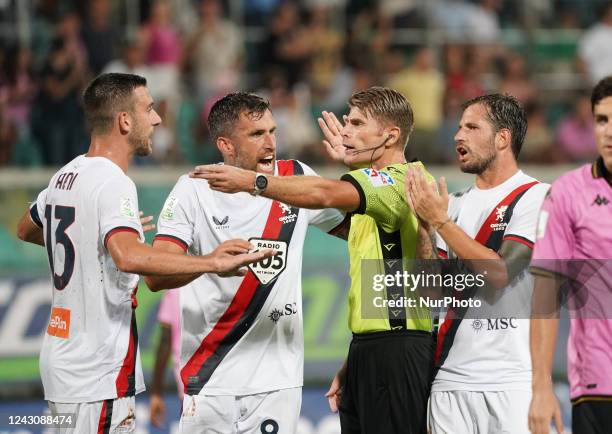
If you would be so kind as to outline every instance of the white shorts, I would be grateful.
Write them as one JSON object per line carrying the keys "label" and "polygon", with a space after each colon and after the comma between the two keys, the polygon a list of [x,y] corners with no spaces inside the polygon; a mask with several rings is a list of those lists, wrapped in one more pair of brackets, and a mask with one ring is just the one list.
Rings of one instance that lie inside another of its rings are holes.
{"label": "white shorts", "polygon": [[292,434],[296,432],[301,407],[302,391],[301,387],[281,390],[252,395],[237,396],[185,395],[183,402],[183,410],[181,415],[179,432],[187,434]]}
{"label": "white shorts", "polygon": [[49,401],[48,404],[52,415],[63,414],[73,414],[76,419],[76,425],[72,428],[62,428],[52,431],[61,434],[69,434],[96,433],[101,434],[124,433],[131,433],[135,432],[135,397],[131,396],[117,399],[84,403],[58,403]]}
{"label": "white shorts", "polygon": [[528,423],[528,414],[531,397],[531,392],[523,391],[489,391],[483,392],[461,391],[450,391],[448,392],[432,392],[430,396],[428,415],[428,424],[431,434],[529,434]]}

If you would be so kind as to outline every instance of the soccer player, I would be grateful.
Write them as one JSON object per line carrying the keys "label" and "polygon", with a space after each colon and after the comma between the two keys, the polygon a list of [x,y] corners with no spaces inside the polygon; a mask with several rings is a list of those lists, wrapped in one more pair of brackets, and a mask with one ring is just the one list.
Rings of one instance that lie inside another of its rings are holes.
{"label": "soccer player", "polygon": [[[413,113],[408,101],[393,89],[374,87],[353,94],[349,101],[350,111],[343,126],[332,114],[325,112],[319,122],[326,138],[324,142],[332,158],[354,169],[337,181],[310,176],[288,177],[270,176],[234,167],[214,165],[197,167],[192,176],[207,179],[212,189],[227,192],[247,192],[257,188],[262,195],[296,207],[316,209],[334,207],[352,213],[348,239],[350,259],[349,324],[353,337],[346,362],[334,379],[327,394],[332,410],[340,409],[340,419],[343,433],[385,434],[426,433],[426,410],[433,365],[433,351],[432,324],[429,311],[416,308],[395,309],[382,307],[374,314],[362,315],[362,305],[372,311],[372,298],[362,296],[361,273],[363,260],[371,260],[382,273],[387,273],[392,264],[416,258],[418,223],[405,202],[404,177],[408,166],[423,168],[421,163],[406,164],[404,150],[413,127]],[[404,287],[390,286],[381,295],[386,300],[406,295]],[[369,288],[364,285],[363,290],[370,295]],[[244,195],[236,195],[236,200]]]}
{"label": "soccer player", "polygon": [[[509,298],[520,297],[521,288],[527,288],[525,269],[532,252],[538,212],[548,186],[525,174],[518,168],[517,160],[527,128],[526,115],[518,102],[510,96],[491,94],[466,101],[455,139],[460,168],[464,172],[476,175],[474,185],[449,197],[444,179],[440,180],[440,194],[416,171],[411,171],[406,178],[408,198],[419,217],[436,230],[437,236],[440,257],[461,260],[473,271],[486,275],[496,294],[491,299],[501,303]],[[435,357],[437,372],[432,386],[429,415],[431,433],[480,434],[496,432],[517,434],[528,433],[527,419],[531,385],[531,369],[528,350],[529,320],[514,317],[511,309],[501,309],[509,317],[463,319],[460,310],[450,310],[440,328]]]}
{"label": "soccer player", "polygon": [[46,246],[51,271],[53,289],[51,313],[40,356],[40,371],[45,392],[52,413],[75,413],[75,427],[67,432],[81,433],[102,432],[132,432],[135,428],[134,395],[144,390],[134,312],[139,274],[176,274],[212,272],[234,274],[241,265],[262,259],[258,253],[244,254],[251,246],[246,240],[233,240],[219,247],[212,254],[190,257],[156,251],[144,243],[135,185],[126,174],[133,155],[147,156],[152,152],[151,135],[161,120],[155,111],[143,77],[127,74],[104,74],[93,80],[84,92],[84,110],[92,130],[88,154],[78,156],[58,171],[18,223],[19,239]]}
{"label": "soccer player", "polygon": [[[581,434],[601,434],[610,432],[612,425],[612,320],[602,312],[593,309],[609,309],[610,303],[612,269],[610,262],[612,251],[612,76],[601,80],[593,89],[591,102],[594,118],[594,130],[599,157],[593,164],[585,165],[562,176],[554,182],[540,214],[537,239],[531,266],[535,277],[534,300],[534,316],[531,322],[531,357],[533,365],[533,394],[529,415],[530,430],[534,434],[548,434],[552,418],[559,433],[563,431],[560,409],[553,391],[551,375],[554,351],[558,329],[558,308],[551,310],[547,298],[551,296],[555,299],[559,286],[567,280],[577,287],[576,298],[586,300],[586,304],[573,311],[570,321],[570,334],[567,348],[570,395],[572,402],[572,431]],[[572,270],[577,264],[582,271]]]}
{"label": "soccer player", "polygon": [[[345,216],[335,208],[319,211],[298,208],[259,196],[266,186],[253,182],[245,194],[231,195],[212,190],[207,182],[185,176],[179,179],[166,201],[158,221],[158,231],[154,243],[154,249],[177,254],[196,254],[227,239],[237,237],[247,238],[258,248],[272,247],[278,252],[274,257],[254,265],[244,278],[220,278],[212,275],[183,279],[149,277],[145,281],[154,288],[181,286],[180,302],[182,311],[181,375],[185,393],[180,428],[183,433],[296,433],[300,410],[303,380],[303,337],[301,287],[301,272],[303,245],[309,224],[331,233],[344,222]],[[228,94],[214,104],[208,118],[209,132],[223,156],[224,166],[256,171],[265,176],[315,175],[311,168],[296,160],[276,161],[276,124],[267,101],[256,95],[240,92]]]}

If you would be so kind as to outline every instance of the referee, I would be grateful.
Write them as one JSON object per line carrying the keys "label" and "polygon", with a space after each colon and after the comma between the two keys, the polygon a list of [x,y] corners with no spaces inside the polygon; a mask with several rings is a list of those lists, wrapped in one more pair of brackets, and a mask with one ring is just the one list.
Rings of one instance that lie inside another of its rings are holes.
{"label": "referee", "polygon": [[[371,288],[362,284],[362,266],[378,274],[389,275],[402,270],[402,263],[417,257],[430,257],[430,252],[419,252],[420,247],[430,244],[417,241],[428,237],[405,201],[405,175],[408,167],[423,168],[421,163],[405,163],[404,150],[413,127],[413,112],[407,100],[399,93],[388,88],[374,87],[353,94],[348,103],[350,111],[343,124],[331,113],[324,112],[319,124],[325,136],[324,144],[333,159],[351,168],[339,181],[310,176],[288,177],[268,177],[262,195],[290,205],[305,208],[339,208],[352,214],[343,234],[347,237],[350,257],[349,324],[353,337],[346,362],[335,377],[327,394],[332,411],[339,409],[342,434],[426,434],[426,412],[432,377],[434,342],[431,331],[432,323],[429,310],[417,308],[389,308],[386,302],[410,295],[403,286],[389,286],[376,294],[378,303],[374,304]],[[198,166],[191,176],[207,179],[213,189],[229,193],[253,191],[256,178],[261,178],[261,174],[225,165]]]}

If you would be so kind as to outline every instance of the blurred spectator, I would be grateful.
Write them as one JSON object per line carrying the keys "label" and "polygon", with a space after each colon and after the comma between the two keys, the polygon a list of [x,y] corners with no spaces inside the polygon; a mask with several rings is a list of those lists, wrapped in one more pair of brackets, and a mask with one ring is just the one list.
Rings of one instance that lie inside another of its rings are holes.
{"label": "blurred spectator", "polygon": [[7,96],[5,92],[0,91],[0,167],[4,166],[10,163],[11,161],[15,143],[17,139],[17,130],[13,122],[10,120],[6,114],[7,108]]}
{"label": "blurred spectator", "polygon": [[87,13],[87,18],[81,32],[82,39],[88,54],[89,68],[94,75],[99,74],[105,66],[115,57],[114,53],[116,38],[119,33],[118,29],[113,24],[110,15],[110,7],[109,0],[92,0],[88,2]]}
{"label": "blurred spectator", "polygon": [[475,60],[476,54],[473,50],[469,49],[462,45],[450,44],[443,50],[445,67],[447,92],[458,93],[462,99],[467,100],[483,94],[484,90],[480,80],[480,73],[478,64]]}
{"label": "blurred spectator", "polygon": [[392,28],[421,28],[424,24],[424,20],[419,10],[418,5],[416,0],[379,0],[381,14],[387,17],[391,22]]}
{"label": "blurred spectator", "polygon": [[458,90],[447,89],[444,97],[443,106],[443,120],[437,132],[435,140],[435,145],[440,161],[446,164],[451,164],[457,162],[457,157],[454,138],[458,130],[458,127],[462,112],[462,105],[466,100]]}
{"label": "blurred spectator", "polygon": [[391,35],[391,20],[387,17],[379,13],[377,9],[370,7],[361,10],[349,23],[349,31],[346,45],[347,61],[352,68],[369,69],[372,74],[377,75],[384,69],[384,60],[389,50]]}
{"label": "blurred spectator", "polygon": [[525,105],[534,101],[537,97],[537,91],[535,86],[530,79],[526,67],[524,58],[516,53],[510,53],[502,60],[502,68],[501,81],[498,87],[499,93],[512,95]]}
{"label": "blurred spectator", "polygon": [[2,93],[5,94],[5,101],[6,105],[4,114],[9,122],[16,126],[18,130],[22,131],[28,128],[28,124],[32,105],[37,90],[36,81],[31,63],[31,52],[26,48],[15,46],[6,53],[5,67],[2,76]]}
{"label": "blurred spectator", "polygon": [[328,89],[337,72],[341,69],[342,63],[343,35],[336,30],[331,24],[330,19],[331,19],[328,8],[321,6],[312,9],[310,13],[310,18],[306,33],[312,55],[310,59],[310,72],[309,76],[311,84],[314,88],[319,88]]}
{"label": "blurred spectator", "polygon": [[103,72],[108,73],[112,72],[137,74],[146,78],[149,80],[151,75],[150,68],[145,64],[146,54],[146,44],[142,34],[137,33],[133,36],[125,39],[122,44],[123,48],[122,53],[122,57],[111,61],[104,67]]}
{"label": "blurred spectator", "polygon": [[[56,37],[63,39],[65,47],[68,53],[81,67],[81,73],[88,74],[88,50],[81,37],[81,19],[75,11],[70,11],[63,15],[57,25]],[[96,48],[92,48],[94,51]]]}
{"label": "blurred spectator", "polygon": [[599,22],[589,29],[580,39],[578,51],[581,67],[590,79],[592,83],[596,83],[601,79],[612,74],[612,2],[607,1],[601,10]]}
{"label": "blurred spectator", "polygon": [[553,135],[548,125],[544,110],[537,102],[532,101],[524,105],[527,118],[528,128],[526,136],[521,150],[520,157],[523,162],[540,164],[550,162],[551,158],[555,158],[553,150]]}
{"label": "blurred spectator", "polygon": [[413,62],[411,66],[392,76],[389,81],[389,86],[403,94],[411,104],[414,114],[414,131],[411,137],[408,158],[417,157],[426,163],[430,163],[439,159],[433,143],[437,131],[442,121],[442,105],[445,87],[443,76],[436,67],[432,50],[427,47],[421,47],[415,52]]}
{"label": "blurred spectator", "polygon": [[501,0],[480,0],[470,8],[467,16],[468,36],[470,40],[481,44],[485,44],[497,42],[500,39],[501,31],[499,23],[498,13],[501,4]]}
{"label": "blurred spectator", "polygon": [[323,147],[318,145],[320,138],[315,122],[310,112],[310,101],[308,89],[304,84],[289,88],[283,70],[277,70],[270,73],[267,86],[261,93],[269,98],[277,125],[277,155],[278,159],[299,158],[309,164],[321,163],[324,159]]}
{"label": "blurred spectator", "polygon": [[593,117],[591,109],[590,95],[582,94],[576,98],[572,112],[561,119],[557,126],[556,133],[556,141],[562,151],[571,161],[580,162],[593,161],[597,155],[593,124]]}
{"label": "blurred spectator", "polygon": [[218,0],[200,0],[200,24],[195,33],[191,35],[185,49],[184,65],[191,82],[195,87],[200,103],[204,103],[213,96],[221,93],[228,89],[235,89],[240,87],[244,58],[244,41],[242,33],[237,26],[221,17],[221,7]]}
{"label": "blurred spectator", "polygon": [[447,41],[462,42],[471,40],[471,30],[469,26],[473,23],[473,5],[465,0],[438,0],[432,6],[431,13],[431,17],[435,28],[441,31]]}
{"label": "blurred spectator", "polygon": [[86,66],[82,57],[62,38],[55,38],[47,62],[40,75],[41,88],[32,110],[32,132],[41,149],[44,165],[61,166],[86,149],[86,141],[83,116],[79,101],[81,91],[86,79],[85,73]]}
{"label": "blurred spectator", "polygon": [[272,18],[269,28],[269,33],[262,47],[263,69],[264,74],[271,70],[283,70],[286,74],[287,84],[290,88],[303,79],[303,75],[310,59],[312,48],[308,32],[300,23],[300,12],[298,6],[293,1],[287,1],[279,5]]}

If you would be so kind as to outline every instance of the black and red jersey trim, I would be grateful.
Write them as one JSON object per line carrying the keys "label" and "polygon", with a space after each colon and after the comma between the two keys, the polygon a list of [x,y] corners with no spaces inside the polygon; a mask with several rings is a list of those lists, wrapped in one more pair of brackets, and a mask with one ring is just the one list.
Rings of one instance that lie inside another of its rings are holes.
{"label": "black and red jersey trim", "polygon": [[531,249],[533,249],[534,245],[534,242],[522,236],[513,234],[508,234],[510,235],[505,235],[504,234],[503,241],[514,241],[523,244]]}
{"label": "black and red jersey trim", "polygon": [[439,258],[444,259],[448,259],[448,253],[444,250],[440,248],[437,248],[437,254]]}
{"label": "black and red jersey trim", "polygon": [[117,395],[118,398],[135,395],[135,385],[136,357],[138,345],[138,334],[134,308],[132,310],[129,340],[126,355],[124,359],[115,383]]}
{"label": "black and red jersey trim", "polygon": [[30,208],[29,210],[30,216],[32,220],[38,227],[43,228],[43,225],[41,220],[40,219],[36,203],[34,203]]}
{"label": "black and red jersey trim", "polygon": [[112,398],[107,400],[103,401],[101,412],[98,424],[97,434],[109,434],[112,422],[113,403],[114,401]]}
{"label": "black and red jersey trim", "polygon": [[188,244],[186,242],[179,238],[175,236],[166,234],[158,234],[154,236],[154,241],[166,241],[171,242],[177,245],[186,252],[187,252],[188,248]]}
{"label": "black and red jersey trim", "polygon": [[107,232],[104,238],[104,247],[107,248],[107,245],[110,238],[114,235],[121,232],[132,232],[138,235],[139,235],[139,232],[135,229],[131,227],[124,226],[120,226],[112,229]]}
{"label": "black and red jersey trim", "polygon": [[[497,231],[493,229],[495,223],[509,223],[516,205],[523,196],[530,188],[539,183],[537,180],[529,183],[521,185],[511,192],[496,205],[483,223],[476,236],[475,240],[481,244],[497,252],[500,248],[504,238],[505,229]],[[464,308],[451,308],[448,310],[444,321],[438,332],[437,342],[435,354],[435,362],[437,369],[443,364],[450,350],[462,319],[468,307]],[[497,218],[497,209],[502,206],[508,206],[501,222]],[[474,296],[475,288],[464,290],[461,294],[465,299]]]}
{"label": "black and red jersey trim", "polygon": [[[254,323],[277,280],[264,285],[260,283],[254,274],[250,270],[242,281],[234,297],[225,311],[213,328],[203,339],[197,349],[180,371],[185,393],[191,395],[199,394],[223,360],[240,339],[244,336]],[[261,238],[281,240],[290,243],[296,225],[297,219],[284,223],[279,220],[283,213],[279,201],[273,201],[270,210]],[[297,161],[293,160],[278,161],[278,176],[284,176],[299,175],[303,174],[303,169]],[[298,215],[299,208],[291,207],[292,213]]]}

